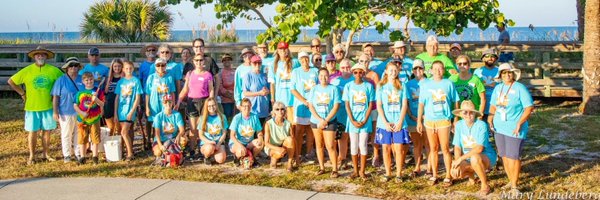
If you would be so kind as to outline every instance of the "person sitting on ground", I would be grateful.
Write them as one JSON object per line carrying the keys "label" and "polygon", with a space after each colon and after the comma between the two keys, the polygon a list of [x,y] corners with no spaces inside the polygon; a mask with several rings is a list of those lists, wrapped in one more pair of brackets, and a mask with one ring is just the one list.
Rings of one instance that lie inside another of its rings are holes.
{"label": "person sitting on ground", "polygon": [[286,170],[291,173],[292,169],[292,165],[294,153],[295,152],[294,148],[295,146],[293,138],[294,133],[290,122],[285,118],[286,116],[287,107],[281,102],[275,102],[273,105],[272,118],[265,123],[265,143],[264,152],[271,158],[270,165],[271,168],[277,168],[277,162],[282,158],[287,155],[288,158],[286,166]]}
{"label": "person sitting on ground", "polygon": [[461,103],[461,108],[453,111],[453,114],[461,117],[463,119],[456,123],[454,131],[455,134],[452,141],[454,148],[454,159],[452,162],[451,174],[453,179],[458,179],[469,178],[469,185],[474,185],[476,182],[475,174],[481,182],[481,188],[479,192],[482,196],[489,194],[490,188],[486,174],[486,170],[490,170],[495,166],[497,159],[497,155],[489,141],[488,127],[485,122],[479,119],[482,115],[481,111],[476,109],[476,107],[471,100],[466,100]]}
{"label": "person sitting on ground", "polygon": [[241,166],[240,160],[243,158],[254,160],[254,157],[260,153],[264,146],[263,129],[257,116],[257,115],[251,113],[252,103],[248,98],[242,98],[240,106],[241,112],[233,117],[230,127],[230,139],[228,145],[231,151],[235,156],[234,162],[236,166]]}
{"label": "person sitting on ground", "polygon": [[154,117],[153,125],[155,138],[154,139],[153,148],[152,146],[154,157],[155,155],[158,161],[162,155],[167,152],[167,149],[172,145],[178,145],[180,141],[184,136],[185,129],[184,128],[184,123],[181,114],[173,109],[173,104],[174,97],[171,95],[164,95],[162,98],[163,110]]}
{"label": "person sitting on ground", "polygon": [[78,165],[85,164],[88,140],[91,138],[92,143],[91,147],[92,153],[92,159],[94,164],[98,164],[98,145],[100,142],[100,120],[102,112],[102,108],[104,105],[104,95],[102,91],[98,92],[99,91],[94,85],[94,77],[91,72],[87,72],[82,75],[82,80],[85,88],[76,93],[73,107],[78,114],[78,143],[81,157],[77,158]]}
{"label": "person sitting on ground", "polygon": [[227,118],[218,108],[218,104],[215,98],[209,97],[204,104],[201,118],[197,128],[201,134],[200,135],[200,150],[204,157],[204,163],[207,165],[212,165],[213,161],[219,164],[225,163],[226,157],[226,153],[224,145],[228,127],[229,127]]}

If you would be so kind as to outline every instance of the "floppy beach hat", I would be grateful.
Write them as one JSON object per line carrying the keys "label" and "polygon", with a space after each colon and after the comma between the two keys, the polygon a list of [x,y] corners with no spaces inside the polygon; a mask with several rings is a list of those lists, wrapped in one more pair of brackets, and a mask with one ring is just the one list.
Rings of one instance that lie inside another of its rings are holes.
{"label": "floppy beach hat", "polygon": [[397,48],[405,47],[407,45],[402,41],[397,41],[393,44],[392,48],[396,49]]}
{"label": "floppy beach hat", "polygon": [[233,59],[230,54],[226,53],[221,56],[221,61],[226,60],[224,59],[228,59],[233,60]]}
{"label": "floppy beach hat", "polygon": [[481,58],[482,59],[487,55],[492,55],[492,56],[496,57],[497,60],[498,56],[495,52],[494,49],[486,49],[488,50],[483,51]]}
{"label": "floppy beach hat", "polygon": [[261,60],[260,56],[256,55],[253,55],[251,58],[251,63],[258,63],[262,62],[262,58]]}
{"label": "floppy beach hat", "polygon": [[277,48],[278,49],[287,49],[289,48],[289,44],[286,42],[282,41],[278,43]]}
{"label": "floppy beach hat", "polygon": [[424,64],[423,60],[419,59],[415,59],[413,62],[412,67],[413,69],[417,67],[419,67],[424,68]]}
{"label": "floppy beach hat", "polygon": [[68,59],[67,57],[65,64],[60,68],[65,69],[67,69],[69,66],[74,65],[78,65],[79,68],[81,68],[81,64],[77,58],[75,57],[69,57]]}
{"label": "floppy beach hat", "polygon": [[304,57],[309,57],[309,54],[307,53],[308,52],[302,51],[298,53],[298,59],[300,59]]}
{"label": "floppy beach hat", "polygon": [[45,54],[47,55],[47,59],[53,58],[54,57],[54,53],[53,52],[46,49],[41,46],[38,46],[37,48],[27,53],[28,57],[33,58],[37,54],[41,54],[39,53]]}
{"label": "floppy beach hat", "polygon": [[141,52],[140,50],[141,55],[145,55],[146,52],[148,48],[152,47],[156,49],[154,50],[158,50],[158,46],[154,44],[146,44],[141,50]]}
{"label": "floppy beach hat", "polygon": [[465,111],[472,112],[474,112],[476,116],[475,116],[476,118],[481,116],[483,115],[480,111],[476,109],[474,104],[473,102],[469,100],[466,100],[461,103],[460,109],[457,109],[453,111],[452,112],[453,115],[462,117],[463,115],[461,114]]}
{"label": "floppy beach hat", "polygon": [[363,64],[359,63],[356,63],[353,67],[352,65],[351,71],[358,70],[362,70],[366,72],[366,68]]}
{"label": "floppy beach hat", "polygon": [[515,81],[518,81],[520,78],[521,74],[521,70],[519,69],[514,68],[511,64],[507,63],[504,63],[499,66],[498,73],[495,78],[496,79],[500,79],[500,74],[501,76],[502,71],[507,70],[508,70],[514,73],[515,75]]}
{"label": "floppy beach hat", "polygon": [[461,45],[457,43],[453,43],[452,45],[451,43],[450,49],[455,48],[456,48],[461,51],[462,51],[462,49]]}
{"label": "floppy beach hat", "polygon": [[244,48],[241,52],[240,57],[242,57],[246,54],[249,53],[253,54],[253,51],[248,48]]}

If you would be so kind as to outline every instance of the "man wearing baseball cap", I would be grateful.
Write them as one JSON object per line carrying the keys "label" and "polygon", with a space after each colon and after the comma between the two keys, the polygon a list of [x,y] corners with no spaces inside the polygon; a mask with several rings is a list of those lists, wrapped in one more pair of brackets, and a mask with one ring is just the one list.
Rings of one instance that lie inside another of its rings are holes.
{"label": "man wearing baseball cap", "polygon": [[481,79],[481,81],[484,83],[485,89],[486,100],[487,98],[484,114],[485,115],[489,114],[490,100],[493,91],[496,85],[500,82],[495,79],[499,72],[496,61],[498,60],[498,56],[493,49],[488,49],[483,52],[481,59],[484,62],[484,66],[480,67],[475,70],[473,74]]}
{"label": "man wearing baseball cap", "polygon": [[369,69],[377,73],[377,74],[380,78],[382,76],[384,71],[387,63],[385,63],[381,60],[375,57],[375,51],[373,47],[373,44],[369,43],[366,43],[362,45],[362,49],[363,53],[368,55],[369,56],[371,61],[370,62],[367,66]]}
{"label": "man wearing baseball cap", "polygon": [[84,66],[82,70],[79,71],[79,75],[81,75],[86,72],[90,72],[93,74],[94,78],[94,86],[98,87],[98,85],[103,77],[105,78],[107,77],[109,72],[109,68],[103,64],[99,63],[100,59],[100,52],[98,48],[97,47],[93,47],[88,50],[88,58],[90,62]]}
{"label": "man wearing baseball cap", "polygon": [[[35,63],[31,64],[20,70],[9,79],[8,83],[13,90],[19,94],[24,101],[25,119],[24,127],[28,134],[29,157],[27,161],[27,165],[31,165],[35,163],[35,157],[36,145],[38,134],[42,134],[43,158],[49,161],[55,161],[48,153],[50,138],[50,131],[56,129],[57,125],[53,115],[53,108],[51,91],[54,83],[59,77],[63,75],[62,71],[56,67],[46,63],[46,59],[54,57],[54,53],[39,46],[37,49],[31,51],[26,55],[35,60]],[[25,84],[26,91],[19,86]]]}

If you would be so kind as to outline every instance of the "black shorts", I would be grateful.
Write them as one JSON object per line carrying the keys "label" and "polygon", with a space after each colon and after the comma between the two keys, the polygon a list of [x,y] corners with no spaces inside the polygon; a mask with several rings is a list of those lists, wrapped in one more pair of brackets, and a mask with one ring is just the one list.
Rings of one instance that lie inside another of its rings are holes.
{"label": "black shorts", "polygon": [[120,123],[124,123],[124,122],[132,124],[135,123],[131,120],[119,120]]}
{"label": "black shorts", "polygon": [[[335,121],[330,121],[329,123],[328,121],[326,128],[323,129],[323,131],[336,131],[337,129],[337,122]],[[313,123],[310,124],[310,125],[312,129],[317,129],[318,125]]]}
{"label": "black shorts", "polygon": [[203,107],[205,102],[207,98],[188,98],[187,102],[187,106],[186,110],[188,117],[199,117],[202,112]]}
{"label": "black shorts", "polygon": [[116,96],[114,93],[107,93],[106,96],[104,103],[103,112],[103,117],[106,119],[113,118],[114,116],[114,114],[115,104],[114,104]]}

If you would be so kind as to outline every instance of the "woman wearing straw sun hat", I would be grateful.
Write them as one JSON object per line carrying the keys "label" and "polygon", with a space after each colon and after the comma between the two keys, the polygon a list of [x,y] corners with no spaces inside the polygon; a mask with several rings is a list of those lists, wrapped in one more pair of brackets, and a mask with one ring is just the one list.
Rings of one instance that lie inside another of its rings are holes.
{"label": "woman wearing straw sun hat", "polygon": [[503,165],[510,182],[501,189],[505,190],[510,189],[512,193],[518,193],[518,179],[521,167],[521,163],[520,158],[528,130],[528,119],[533,109],[533,101],[531,95],[526,87],[518,81],[520,77],[520,70],[507,63],[499,65],[499,72],[496,78],[500,78],[503,82],[496,86],[492,94],[491,98],[488,122],[491,131],[495,132],[495,140],[499,155],[502,159]]}
{"label": "woman wearing straw sun hat", "polygon": [[469,178],[469,185],[473,185],[476,183],[475,174],[481,181],[481,188],[479,192],[482,196],[487,195],[491,189],[488,183],[486,175],[486,170],[491,169],[495,166],[497,158],[496,153],[489,141],[488,129],[486,123],[478,119],[483,113],[477,109],[473,102],[469,100],[466,100],[461,103],[461,108],[453,111],[454,116],[459,116],[463,119],[456,123],[454,131],[455,134],[452,141],[454,148],[454,160],[452,161],[451,174],[453,179]]}

